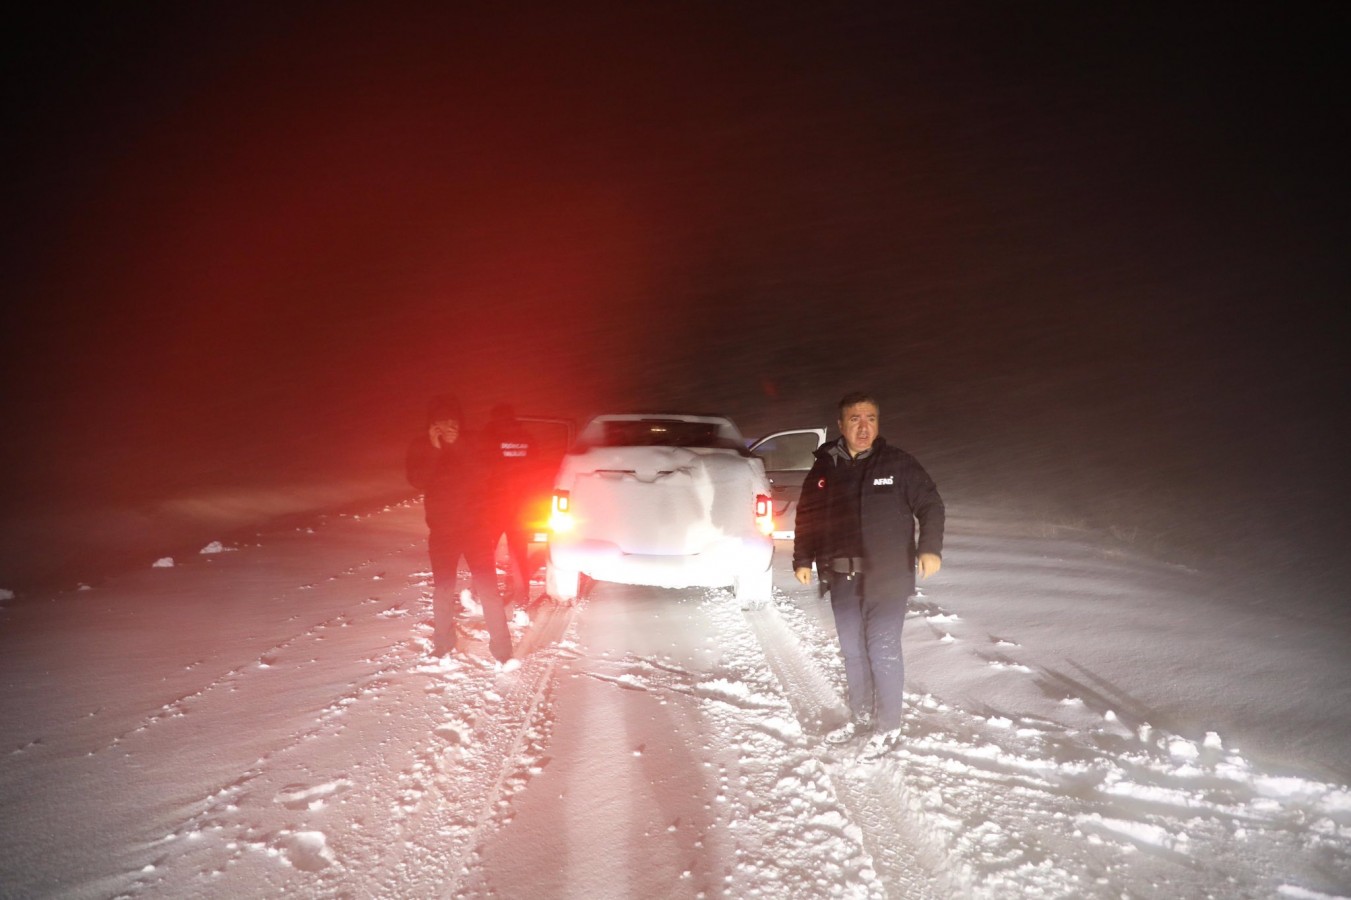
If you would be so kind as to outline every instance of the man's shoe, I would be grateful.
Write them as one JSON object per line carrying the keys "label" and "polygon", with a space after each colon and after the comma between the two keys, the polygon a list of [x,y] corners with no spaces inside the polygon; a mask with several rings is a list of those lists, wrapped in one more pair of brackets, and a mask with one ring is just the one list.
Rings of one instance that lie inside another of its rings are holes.
{"label": "man's shoe", "polygon": [[429,654],[434,657],[445,657],[450,655],[456,648],[456,643],[454,640],[446,641],[436,639]]}
{"label": "man's shoe", "polygon": [[860,756],[867,759],[875,759],[886,755],[901,745],[903,734],[900,727],[894,729],[878,732],[870,736],[866,742]]}
{"label": "man's shoe", "polygon": [[860,715],[855,717],[850,721],[826,734],[824,739],[829,744],[842,744],[847,743],[858,737],[872,733],[872,717]]}

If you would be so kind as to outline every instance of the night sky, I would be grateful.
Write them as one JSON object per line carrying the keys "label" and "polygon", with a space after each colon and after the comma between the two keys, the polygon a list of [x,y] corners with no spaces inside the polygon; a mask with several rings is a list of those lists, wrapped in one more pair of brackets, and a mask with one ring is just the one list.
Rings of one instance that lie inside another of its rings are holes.
{"label": "night sky", "polygon": [[6,57],[8,183],[4,312],[7,504],[79,502],[96,493],[147,497],[204,481],[226,485],[396,460],[430,393],[452,387],[476,410],[506,399],[529,411],[579,416],[611,406],[725,409],[752,432],[823,422],[843,390],[869,386],[939,467],[981,469],[991,496],[1025,468],[1054,468],[1066,501],[1098,506],[1139,484],[1167,488],[1158,509],[1246,522],[1249,537],[1279,529],[1265,506],[1277,497],[1311,517],[1326,547],[1298,546],[1310,566],[1337,552],[1345,533],[1346,365],[1338,360],[1347,287],[1345,52],[1350,14],[1337,3],[1253,12],[1093,4],[959,4],[921,15],[884,4],[619,4],[520,11],[458,4],[114,4],[16,21]]}

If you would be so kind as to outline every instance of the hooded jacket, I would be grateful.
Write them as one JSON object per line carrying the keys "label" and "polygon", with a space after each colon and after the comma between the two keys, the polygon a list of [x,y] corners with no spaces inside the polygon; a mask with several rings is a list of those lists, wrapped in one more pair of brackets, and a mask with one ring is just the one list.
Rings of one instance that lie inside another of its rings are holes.
{"label": "hooded jacket", "polygon": [[462,433],[454,444],[437,448],[432,445],[427,435],[420,435],[411,441],[406,454],[406,474],[410,485],[424,492],[425,517],[429,527],[471,534],[482,528],[485,466],[471,455],[475,439]]}
{"label": "hooded jacket", "polygon": [[[796,517],[793,568],[808,567],[815,563],[820,577],[828,582],[833,558],[853,556],[861,548],[868,589],[904,599],[915,592],[915,561],[918,553],[933,553],[941,557],[946,510],[933,480],[914,457],[878,437],[867,454],[851,461],[841,439],[817,449],[815,462],[804,481]],[[850,483],[859,491],[853,504],[839,493]],[[851,509],[858,510],[857,529],[840,518]],[[853,548],[840,546],[852,536],[862,541]],[[859,471],[845,472],[843,466],[859,466]],[[916,520],[920,528],[916,542]]]}

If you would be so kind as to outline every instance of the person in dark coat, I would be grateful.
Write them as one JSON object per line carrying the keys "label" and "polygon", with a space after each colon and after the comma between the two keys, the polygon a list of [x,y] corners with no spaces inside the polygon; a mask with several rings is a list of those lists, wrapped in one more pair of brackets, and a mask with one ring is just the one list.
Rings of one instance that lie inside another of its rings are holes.
{"label": "person in dark coat", "polygon": [[473,591],[482,606],[492,655],[503,663],[513,655],[504,607],[497,585],[492,538],[483,522],[483,493],[487,468],[475,457],[462,431],[464,420],[459,401],[451,395],[435,396],[429,407],[427,431],[412,440],[406,453],[406,472],[409,483],[424,492],[425,517],[429,530],[428,546],[433,577],[434,655],[444,656],[456,648],[456,620],[460,607],[456,592],[458,563],[462,555],[470,570]]}
{"label": "person in dark coat", "polygon": [[538,447],[532,435],[516,417],[513,407],[508,404],[500,404],[493,408],[482,436],[483,452],[491,467],[484,508],[488,528],[495,548],[498,540],[505,535],[509,559],[507,570],[507,602],[524,608],[530,605],[529,587],[533,570],[529,560],[531,502],[548,491],[548,473],[541,473]]}
{"label": "person in dark coat", "polygon": [[923,579],[940,571],[946,509],[934,482],[914,457],[879,436],[879,407],[873,396],[854,391],[839,402],[839,439],[820,448],[804,482],[796,518],[793,560],[795,578],[802,584],[810,584],[813,565],[829,597],[845,663],[851,720],[826,736],[828,741],[840,743],[870,732],[869,751],[882,752],[898,743],[902,721],[904,670],[901,639],[908,598],[916,591],[916,568]]}

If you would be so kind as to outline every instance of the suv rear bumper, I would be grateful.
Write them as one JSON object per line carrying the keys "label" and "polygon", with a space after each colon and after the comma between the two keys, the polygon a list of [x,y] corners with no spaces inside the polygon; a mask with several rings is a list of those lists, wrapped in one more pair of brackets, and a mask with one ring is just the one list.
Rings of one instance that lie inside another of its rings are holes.
{"label": "suv rear bumper", "polygon": [[746,539],[727,538],[697,554],[682,555],[633,554],[623,552],[615,543],[590,540],[550,543],[550,560],[556,567],[578,571],[600,581],[674,588],[695,586],[720,587],[731,585],[741,576],[766,572],[770,567],[774,547],[772,539],[766,536]]}

